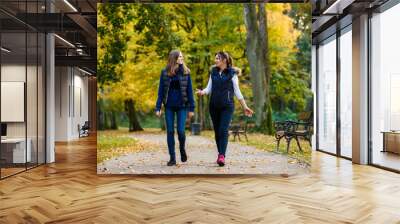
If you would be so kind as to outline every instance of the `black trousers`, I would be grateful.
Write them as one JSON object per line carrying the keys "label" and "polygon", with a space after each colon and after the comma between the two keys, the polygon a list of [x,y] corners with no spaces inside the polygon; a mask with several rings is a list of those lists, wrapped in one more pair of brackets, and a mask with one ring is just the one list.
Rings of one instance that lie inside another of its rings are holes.
{"label": "black trousers", "polygon": [[212,105],[210,105],[209,110],[210,114],[213,124],[215,135],[215,139],[217,146],[218,152],[221,156],[221,154],[225,156],[227,146],[228,142],[228,131],[230,123],[231,122],[234,110],[234,106],[221,107],[217,107]]}

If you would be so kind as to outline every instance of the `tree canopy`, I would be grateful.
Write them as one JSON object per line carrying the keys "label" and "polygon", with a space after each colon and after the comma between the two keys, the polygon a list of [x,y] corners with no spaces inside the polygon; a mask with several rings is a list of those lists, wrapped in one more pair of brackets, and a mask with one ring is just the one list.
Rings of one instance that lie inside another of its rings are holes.
{"label": "tree canopy", "polygon": [[[249,62],[246,53],[246,36],[247,32],[244,20],[243,4],[182,3],[178,4],[99,4],[98,35],[98,71],[99,89],[98,100],[108,100],[112,106],[101,108],[103,110],[113,110],[124,112],[123,101],[132,100],[137,111],[143,115],[153,113],[157,95],[158,84],[161,69],[165,67],[169,50],[178,49],[183,52],[186,63],[190,69],[194,89],[204,88],[208,80],[210,67],[214,62],[214,54],[221,50],[229,52],[234,57],[234,65],[243,71],[239,78],[241,90],[250,108],[254,105]],[[273,114],[281,113],[288,111],[295,113],[305,110],[311,95],[310,88],[310,69],[311,35],[310,31],[311,15],[308,4],[266,4],[269,58],[268,63],[271,75],[269,85],[269,91]],[[207,98],[196,97],[196,119],[207,127],[209,124]],[[235,113],[242,113],[239,109]]]}

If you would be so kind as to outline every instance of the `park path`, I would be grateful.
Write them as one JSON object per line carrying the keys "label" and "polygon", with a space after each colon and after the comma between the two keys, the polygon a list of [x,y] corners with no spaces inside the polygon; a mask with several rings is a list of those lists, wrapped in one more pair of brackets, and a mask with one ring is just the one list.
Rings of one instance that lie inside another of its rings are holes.
{"label": "park path", "polygon": [[229,141],[226,157],[226,165],[220,168],[216,163],[217,152],[215,144],[213,140],[202,136],[196,136],[186,135],[186,149],[188,156],[188,161],[184,163],[180,162],[179,145],[176,137],[176,144],[177,166],[168,167],[166,164],[169,158],[165,134],[143,133],[136,134],[130,134],[130,136],[142,142],[147,142],[151,143],[152,147],[148,149],[133,153],[131,153],[108,160],[98,164],[97,169],[97,174],[260,174],[287,175],[291,175],[308,173],[309,167],[305,164],[281,154],[263,151],[251,146],[245,146],[235,142]]}

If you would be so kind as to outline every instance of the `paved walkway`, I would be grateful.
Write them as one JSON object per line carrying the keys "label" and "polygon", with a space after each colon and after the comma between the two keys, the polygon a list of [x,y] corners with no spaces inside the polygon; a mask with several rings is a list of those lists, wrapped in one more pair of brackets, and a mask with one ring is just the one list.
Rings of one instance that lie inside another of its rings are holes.
{"label": "paved walkway", "polygon": [[216,163],[217,153],[216,146],[213,140],[200,136],[193,136],[187,135],[186,140],[186,149],[188,156],[188,161],[184,163],[180,162],[179,144],[176,136],[176,144],[177,166],[168,167],[166,164],[169,158],[166,140],[166,135],[141,133],[142,134],[131,134],[132,137],[144,142],[151,142],[154,147],[145,151],[141,151],[136,153],[132,153],[105,161],[97,165],[97,170],[98,174],[261,174],[290,175],[308,173],[308,166],[297,161],[280,154],[263,151],[251,146],[244,146],[234,142],[229,142],[226,157],[226,166],[220,167]]}

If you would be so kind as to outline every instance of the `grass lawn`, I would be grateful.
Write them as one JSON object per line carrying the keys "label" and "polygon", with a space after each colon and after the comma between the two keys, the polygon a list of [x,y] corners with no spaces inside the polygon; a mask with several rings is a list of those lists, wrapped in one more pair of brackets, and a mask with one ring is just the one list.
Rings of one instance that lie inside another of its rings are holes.
{"label": "grass lawn", "polygon": [[134,138],[128,136],[129,133],[127,128],[120,128],[120,130],[115,130],[97,131],[97,163],[100,163],[104,161],[112,158],[118,156],[124,155],[131,152],[136,152],[144,149],[146,145],[140,142]]}
{"label": "grass lawn", "polygon": [[[287,154],[286,149],[287,145],[285,139],[281,139],[279,150],[276,150],[276,141],[274,136],[267,135],[259,133],[248,133],[248,143],[243,135],[241,135],[241,142],[236,137],[236,142],[243,145],[253,146],[259,149],[267,151],[280,153],[283,154]],[[311,162],[311,147],[307,141],[300,140],[300,144],[304,152],[301,152],[298,148],[296,141],[292,139],[289,150],[288,156],[295,158],[302,162],[310,164]],[[201,135],[214,139],[214,131],[211,130],[201,131]],[[233,136],[230,136],[229,141],[233,143]]]}

